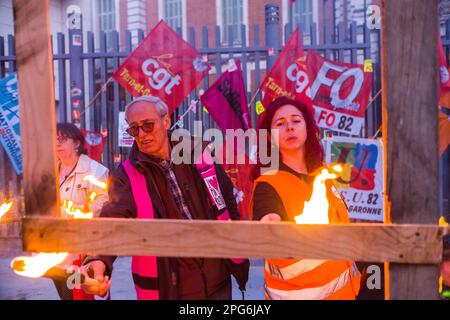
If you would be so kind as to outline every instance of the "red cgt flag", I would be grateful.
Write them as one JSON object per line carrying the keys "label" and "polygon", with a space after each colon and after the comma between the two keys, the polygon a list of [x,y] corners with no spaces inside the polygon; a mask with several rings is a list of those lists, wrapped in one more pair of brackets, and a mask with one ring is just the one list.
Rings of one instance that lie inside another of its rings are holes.
{"label": "red cgt flag", "polygon": [[161,20],[142,42],[129,56],[121,66],[116,71],[113,76],[119,83],[122,86],[135,97],[146,95],[152,95],[160,97],[168,105],[170,114],[179,106],[187,95],[192,91],[208,72],[210,68],[208,64],[199,53],[199,52],[181,38],[162,20]]}
{"label": "red cgt flag", "polygon": [[309,83],[303,48],[300,34],[298,26],[290,36],[284,48],[281,52],[274,64],[260,85],[260,90],[265,93],[263,103],[265,106],[277,97],[286,96],[291,98],[310,102],[309,93]]}
{"label": "red cgt flag", "polygon": [[241,66],[239,60],[230,60],[229,67],[201,97],[201,101],[205,106],[211,116],[221,129],[225,132],[226,129],[249,129],[251,126],[250,118],[248,110],[247,99],[242,74]]}

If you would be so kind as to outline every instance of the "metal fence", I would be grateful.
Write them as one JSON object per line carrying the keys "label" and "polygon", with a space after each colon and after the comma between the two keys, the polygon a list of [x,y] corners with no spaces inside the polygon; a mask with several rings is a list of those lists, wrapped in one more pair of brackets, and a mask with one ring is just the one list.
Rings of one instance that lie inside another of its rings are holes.
{"label": "metal fence", "polygon": [[[54,52],[55,87],[58,122],[71,121],[71,98],[70,91],[75,80],[80,82],[85,95],[81,105],[86,106],[100,90],[99,95],[81,118],[81,127],[98,132],[105,130],[109,133],[103,156],[103,163],[112,169],[114,165],[114,155],[126,156],[128,149],[118,147],[118,114],[132,98],[117,82],[110,82],[106,89],[101,91],[103,86],[121,63],[133,50],[131,31],[125,31],[123,47],[119,45],[120,34],[115,31],[108,34],[101,31],[96,44],[93,32],[81,32],[82,37],[86,37],[85,42],[81,41],[75,48],[64,33],[58,33],[52,40]],[[292,30],[292,25],[281,26],[277,7],[266,6],[265,42],[262,43],[261,26],[255,25],[248,30],[246,25],[241,26],[241,40],[237,45],[230,26],[227,45],[222,42],[223,31],[218,26],[213,30],[203,27],[199,34],[191,27],[188,31],[188,40],[202,55],[207,57],[212,67],[212,71],[173,114],[173,120],[186,111],[191,99],[196,99],[200,89],[207,89],[222,72],[230,58],[239,58],[241,61],[248,101],[252,101],[249,107],[253,124],[257,121],[255,103],[263,97],[257,90],[268,69],[272,66]],[[373,94],[374,100],[367,109],[365,125],[361,137],[372,137],[381,126],[381,95],[377,95],[381,89],[380,30],[370,30],[363,25],[359,26],[354,23],[338,25],[331,34],[327,26],[322,27],[323,33],[320,37],[317,24],[312,24],[309,30],[302,30],[305,51],[312,48],[326,57],[340,62],[363,63],[363,59],[373,59]],[[22,197],[22,178],[16,175],[3,148],[0,152],[0,203],[5,199]],[[14,36],[0,37],[0,78],[15,70]],[[216,126],[207,112],[200,111],[195,113],[188,113],[185,123],[185,128],[191,130],[194,120],[202,121],[204,129]],[[138,33],[138,44],[144,39],[144,33],[141,29]],[[253,40],[250,46],[247,37],[247,31],[252,32]],[[212,31],[216,43],[209,43],[209,35]],[[201,41],[201,46],[195,46],[197,36]],[[17,208],[17,215],[23,214],[23,208]],[[68,37],[74,36],[69,32]],[[181,30],[176,31],[181,35]]]}

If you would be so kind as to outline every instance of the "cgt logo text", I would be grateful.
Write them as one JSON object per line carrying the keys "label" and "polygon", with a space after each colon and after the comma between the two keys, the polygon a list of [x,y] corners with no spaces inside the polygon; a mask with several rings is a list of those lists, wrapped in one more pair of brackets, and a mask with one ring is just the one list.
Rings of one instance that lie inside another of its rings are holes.
{"label": "cgt logo text", "polygon": [[178,86],[181,82],[181,78],[179,75],[173,76],[164,68],[160,67],[158,61],[152,58],[148,58],[150,59],[145,60],[143,64],[141,69],[145,76],[149,77],[148,82],[151,87],[156,90],[160,90],[164,88],[164,92],[168,95],[170,95],[174,86]]}

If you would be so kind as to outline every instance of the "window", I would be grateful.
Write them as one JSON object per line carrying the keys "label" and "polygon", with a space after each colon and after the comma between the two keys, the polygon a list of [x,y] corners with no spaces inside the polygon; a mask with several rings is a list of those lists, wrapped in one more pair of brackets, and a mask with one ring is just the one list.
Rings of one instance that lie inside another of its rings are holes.
{"label": "window", "polygon": [[313,7],[312,0],[296,0],[294,6],[293,17],[293,21],[295,25],[300,25],[300,29],[303,34],[310,34],[310,27],[313,21]]}
{"label": "window", "polygon": [[109,49],[112,45],[112,36],[111,32],[116,30],[116,21],[115,4],[115,0],[99,0],[99,17],[100,31],[104,31],[106,34],[107,43],[106,44]]}
{"label": "window", "polygon": [[174,30],[177,31],[177,28],[182,28],[182,1],[180,0],[164,0],[164,11],[163,18],[166,23]]}
{"label": "window", "polygon": [[[222,41],[225,43],[229,43],[230,36],[234,43],[242,43],[241,25],[243,24],[243,0],[222,0],[223,28],[223,36]],[[229,26],[232,26],[231,34],[229,34]]]}

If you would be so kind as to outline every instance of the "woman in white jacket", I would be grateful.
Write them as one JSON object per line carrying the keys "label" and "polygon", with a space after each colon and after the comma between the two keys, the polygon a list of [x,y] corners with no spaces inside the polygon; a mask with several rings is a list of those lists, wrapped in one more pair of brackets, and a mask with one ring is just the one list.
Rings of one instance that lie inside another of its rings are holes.
{"label": "woman in white jacket", "polygon": [[[61,123],[57,125],[57,149],[59,180],[59,185],[61,208],[61,217],[66,218],[75,218],[74,212],[78,210],[78,214],[92,213],[94,217],[99,214],[103,205],[108,199],[107,189],[94,183],[92,179],[86,179],[87,176],[91,176],[101,182],[106,183],[108,177],[109,171],[106,167],[87,156],[84,147],[84,137],[82,133],[74,124],[68,123]],[[74,289],[70,291],[66,281],[54,281],[56,287],[62,300],[78,300],[93,299],[93,296],[87,295],[81,290]],[[65,269],[72,265],[79,266],[84,255],[70,254],[59,267]]]}

